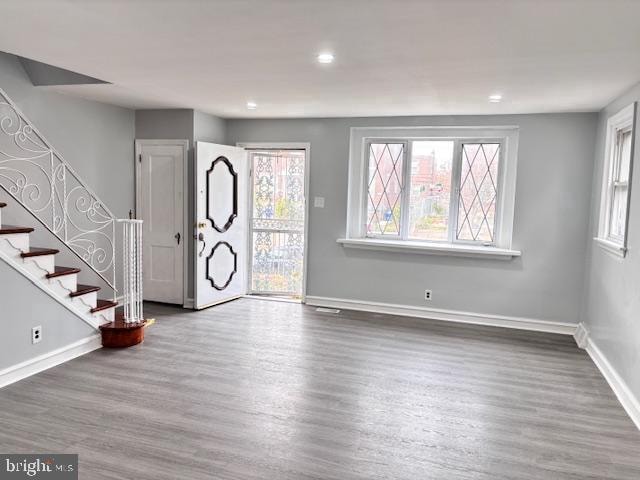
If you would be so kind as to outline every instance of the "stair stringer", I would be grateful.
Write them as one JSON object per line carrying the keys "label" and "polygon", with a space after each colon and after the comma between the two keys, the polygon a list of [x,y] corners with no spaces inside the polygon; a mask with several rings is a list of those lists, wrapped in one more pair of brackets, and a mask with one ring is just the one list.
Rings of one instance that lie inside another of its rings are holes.
{"label": "stair stringer", "polygon": [[[15,258],[10,258],[12,257],[0,248],[0,258],[15,270],[19,272],[33,284],[46,293],[57,302],[65,307],[72,313],[98,331],[100,325],[111,321],[104,316],[96,314],[95,316],[90,313],[88,314],[82,311],[79,306],[84,303],[75,302],[71,297],[63,297],[54,289],[46,278],[38,278],[34,272],[28,268],[26,263],[22,263]],[[7,240],[0,238],[0,240],[14,249],[19,250]],[[49,272],[43,269],[43,275]],[[61,282],[55,282],[54,285],[59,284]],[[34,262],[30,265],[37,265]]]}

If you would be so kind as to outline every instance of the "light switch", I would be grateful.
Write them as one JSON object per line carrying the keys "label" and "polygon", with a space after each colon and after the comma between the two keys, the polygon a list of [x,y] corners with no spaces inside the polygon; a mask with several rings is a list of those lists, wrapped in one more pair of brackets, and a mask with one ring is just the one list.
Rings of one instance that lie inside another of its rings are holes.
{"label": "light switch", "polygon": [[324,208],[325,204],[325,198],[323,197],[314,197],[314,207],[317,208]]}

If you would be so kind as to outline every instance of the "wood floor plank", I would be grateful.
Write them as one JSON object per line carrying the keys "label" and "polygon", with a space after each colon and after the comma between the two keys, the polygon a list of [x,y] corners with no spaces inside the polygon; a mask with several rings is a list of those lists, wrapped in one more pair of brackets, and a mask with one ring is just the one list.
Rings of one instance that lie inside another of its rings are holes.
{"label": "wood floor plank", "polygon": [[333,316],[298,304],[242,299],[196,313],[157,304],[146,304],[146,315],[156,317],[157,323],[147,330],[144,344],[125,350],[100,350],[0,390],[0,451],[80,453],[80,478],[87,479],[369,479],[480,479],[628,480],[640,478],[640,435],[587,355],[565,336],[348,311]]}

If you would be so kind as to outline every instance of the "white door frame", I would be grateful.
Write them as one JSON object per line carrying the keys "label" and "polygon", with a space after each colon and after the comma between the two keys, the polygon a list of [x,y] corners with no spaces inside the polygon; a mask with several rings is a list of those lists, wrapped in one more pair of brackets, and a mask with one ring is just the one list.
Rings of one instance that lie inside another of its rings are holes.
{"label": "white door frame", "polygon": [[183,139],[135,139],[135,155],[134,159],[135,167],[135,215],[136,219],[140,210],[142,200],[141,195],[141,183],[142,179],[141,170],[141,158],[143,146],[154,146],[173,145],[182,146],[183,150],[183,196],[182,200],[183,208],[183,232],[181,245],[183,254],[183,308],[191,308],[187,306],[188,284],[188,252],[187,243],[191,238],[191,230],[189,227],[188,196],[188,171],[189,159],[188,155],[189,145],[189,140]]}
{"label": "white door frame", "polygon": [[[286,150],[305,150],[305,170],[304,189],[305,207],[303,261],[303,276],[301,302],[306,304],[308,255],[310,206],[309,196],[310,174],[311,144],[308,142],[238,142],[236,146],[244,148],[250,152],[251,150],[268,149],[275,150],[279,149]],[[248,221],[249,223],[247,231],[251,232],[251,224],[253,208],[253,201],[252,197],[253,187],[251,183],[248,192]],[[248,250],[247,259],[248,264],[247,271],[251,272],[252,252]],[[253,165],[247,170],[249,177],[248,181],[252,182],[252,171]],[[252,248],[252,239],[247,239],[247,250]],[[247,275],[247,282],[250,281],[251,275]],[[250,285],[247,285],[247,291],[251,291]]]}

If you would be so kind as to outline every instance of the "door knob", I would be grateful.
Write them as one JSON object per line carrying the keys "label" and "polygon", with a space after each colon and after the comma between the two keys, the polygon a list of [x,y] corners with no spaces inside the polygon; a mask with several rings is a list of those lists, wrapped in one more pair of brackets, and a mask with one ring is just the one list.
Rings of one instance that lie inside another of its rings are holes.
{"label": "door knob", "polygon": [[181,238],[181,234],[179,232],[177,233],[176,233],[174,237],[177,241],[178,246],[180,243]]}
{"label": "door knob", "polygon": [[204,240],[204,234],[201,232],[198,236],[198,240],[202,242],[202,247],[198,255],[200,257],[202,257],[204,250],[206,246],[206,242]]}

